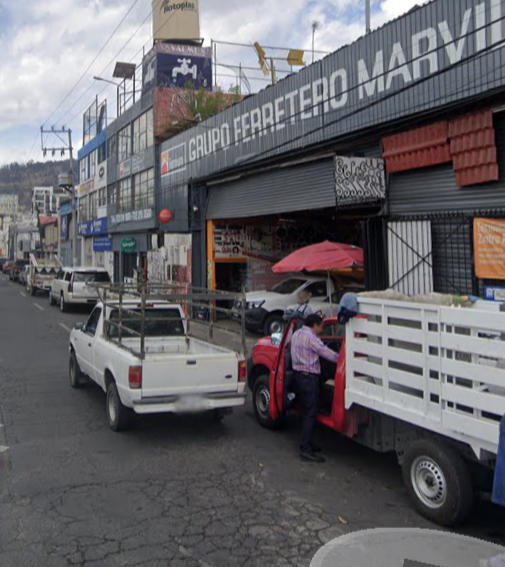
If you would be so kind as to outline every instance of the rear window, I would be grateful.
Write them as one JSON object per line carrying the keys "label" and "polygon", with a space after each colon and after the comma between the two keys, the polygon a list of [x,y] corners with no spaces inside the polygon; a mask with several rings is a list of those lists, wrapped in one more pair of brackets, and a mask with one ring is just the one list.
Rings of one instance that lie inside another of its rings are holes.
{"label": "rear window", "polygon": [[110,277],[107,272],[74,272],[74,282],[89,283],[110,283]]}
{"label": "rear window", "polygon": [[[178,309],[148,309],[145,313],[145,337],[159,337],[184,336],[184,324]],[[122,319],[123,327],[122,336],[126,338],[131,337],[139,337],[141,330],[140,310],[135,309],[127,312],[123,311],[123,315]],[[119,329],[117,325],[108,325],[108,336],[111,338],[118,338]],[[119,311],[116,309],[111,312],[109,320],[118,324],[119,318]]]}

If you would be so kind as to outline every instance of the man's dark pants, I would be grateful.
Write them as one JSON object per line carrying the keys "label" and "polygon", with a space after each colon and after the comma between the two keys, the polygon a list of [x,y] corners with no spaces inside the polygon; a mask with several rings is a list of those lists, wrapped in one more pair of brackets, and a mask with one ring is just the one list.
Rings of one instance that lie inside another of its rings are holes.
{"label": "man's dark pants", "polygon": [[313,432],[317,414],[319,397],[319,376],[314,374],[310,374],[295,372],[295,391],[300,404],[302,417],[302,439],[300,447],[300,452],[311,452],[313,443]]}

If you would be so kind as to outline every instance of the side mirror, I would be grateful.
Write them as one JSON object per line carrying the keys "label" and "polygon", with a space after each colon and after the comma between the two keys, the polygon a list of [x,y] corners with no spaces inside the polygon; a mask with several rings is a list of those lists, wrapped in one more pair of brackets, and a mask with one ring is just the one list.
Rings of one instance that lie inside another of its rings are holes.
{"label": "side mirror", "polygon": [[271,344],[274,346],[280,346],[280,345],[282,341],[282,333],[276,333],[271,336]]}
{"label": "side mirror", "polygon": [[82,322],[77,322],[74,327],[75,330],[79,331],[83,331],[85,327],[85,324]]}

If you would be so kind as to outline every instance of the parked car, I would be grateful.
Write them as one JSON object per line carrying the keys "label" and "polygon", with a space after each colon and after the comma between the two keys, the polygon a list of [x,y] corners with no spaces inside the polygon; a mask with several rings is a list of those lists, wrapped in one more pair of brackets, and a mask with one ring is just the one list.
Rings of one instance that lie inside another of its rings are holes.
{"label": "parked car", "polygon": [[[298,295],[302,290],[311,293],[310,306],[315,313],[321,311],[324,316],[329,316],[336,311],[330,302],[330,297],[333,301],[337,301],[333,280],[321,277],[301,275],[284,280],[275,286],[271,291],[263,291],[246,293],[246,327],[247,331],[262,333],[267,336],[281,332],[284,327],[284,314],[290,306],[297,304]],[[235,310],[237,314],[241,307],[241,301],[235,303]]]}
{"label": "parked car", "polygon": [[[505,413],[505,392],[502,368],[505,321],[497,306],[481,301],[474,308],[460,309],[429,304],[358,298],[359,316],[350,322],[344,330],[335,317],[326,320],[322,340],[331,349],[341,354],[337,365],[322,360],[321,394],[317,417],[320,424],[378,452],[397,454],[408,494],[417,510],[428,519],[443,526],[452,526],[462,523],[470,516],[477,490],[491,491],[499,447],[500,421]],[[293,385],[294,373],[291,360],[290,342],[298,320],[292,319],[286,326],[284,332],[258,341],[248,365],[248,384],[253,393],[253,407],[259,423],[264,427],[274,429],[281,425],[287,412],[298,407]]]}
{"label": "parked car", "polygon": [[30,270],[30,266],[28,265],[27,265],[20,271],[19,276],[19,282],[20,284],[25,286],[27,285],[27,281],[29,277]]}
{"label": "parked car", "polygon": [[12,266],[12,261],[10,260],[6,260],[2,267],[2,273],[10,275],[10,271]]}
{"label": "parked car", "polygon": [[93,305],[97,303],[99,299],[99,293],[97,289],[87,284],[105,284],[110,283],[110,277],[108,273],[105,269],[97,268],[78,268],[65,268],[59,271],[55,279],[52,280],[49,292],[49,301],[50,305],[59,304],[61,311],[65,313],[71,305]]}
{"label": "parked car", "polygon": [[11,280],[19,283],[19,275],[22,270],[23,270],[28,263],[26,260],[17,260],[11,265],[10,278]]}
{"label": "parked car", "polygon": [[106,412],[109,425],[114,432],[128,428],[133,414],[213,412],[215,419],[219,421],[235,407],[245,404],[246,363],[242,354],[192,336],[182,306],[164,301],[150,301],[144,309],[138,299],[97,305],[85,325],[77,324],[70,336],[70,360],[69,369],[71,386],[75,388],[82,386],[87,377],[99,385],[106,394]]}

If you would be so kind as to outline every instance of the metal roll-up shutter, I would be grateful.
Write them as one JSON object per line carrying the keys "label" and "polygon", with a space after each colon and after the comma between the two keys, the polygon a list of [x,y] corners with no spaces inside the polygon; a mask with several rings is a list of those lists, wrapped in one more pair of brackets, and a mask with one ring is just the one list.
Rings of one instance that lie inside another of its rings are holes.
{"label": "metal roll-up shutter", "polygon": [[220,219],[243,218],[300,211],[311,209],[322,209],[336,206],[334,160],[330,158],[297,166],[282,168],[263,173],[258,175],[209,187],[209,200],[207,214],[208,220]]}
{"label": "metal roll-up shutter", "polygon": [[434,213],[447,212],[469,212],[479,210],[505,209],[505,112],[495,115],[494,120],[499,169],[499,181],[468,187],[458,187],[452,163],[448,163],[440,166],[418,169],[391,175],[388,194],[389,212],[394,215]]}

